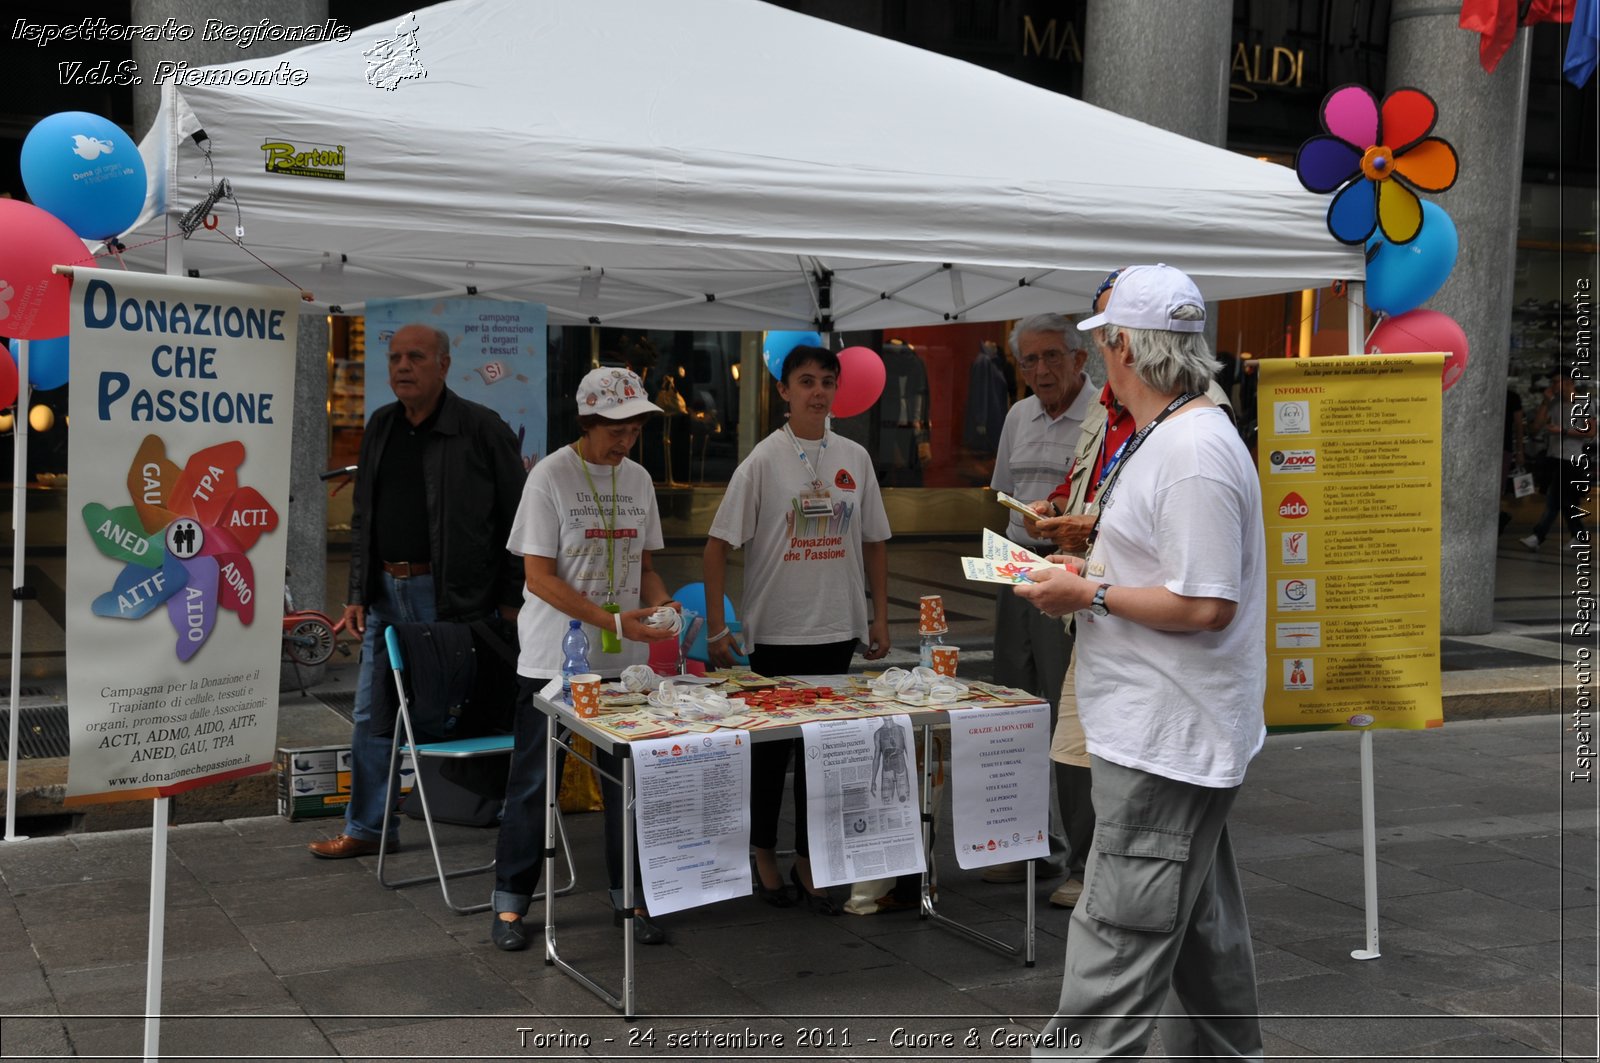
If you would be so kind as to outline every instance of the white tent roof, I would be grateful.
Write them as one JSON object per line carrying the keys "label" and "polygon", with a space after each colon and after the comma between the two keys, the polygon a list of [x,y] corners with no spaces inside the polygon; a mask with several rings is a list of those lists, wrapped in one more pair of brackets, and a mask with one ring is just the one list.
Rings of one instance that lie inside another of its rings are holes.
{"label": "white tent roof", "polygon": [[[355,311],[367,298],[482,294],[547,303],[553,321],[689,329],[816,328],[819,277],[830,275],[832,328],[864,329],[1081,310],[1106,271],[1133,262],[1163,260],[1190,272],[1210,299],[1286,291],[1363,275],[1362,252],[1336,243],[1325,230],[1326,198],[1305,192],[1289,169],[1214,148],[962,62],[749,0],[454,0],[416,13],[416,58],[427,74],[386,90],[367,84],[364,51],[396,34],[390,22],[355,32],[351,38],[208,71],[304,69],[303,85],[186,86],[169,95],[143,148],[159,178],[152,203],[181,212],[205,198],[212,172],[187,135],[199,126],[210,136],[215,177],[232,181],[250,250],[324,305]],[[184,246],[184,265],[206,276],[282,282],[225,238],[236,222],[224,203],[218,232],[199,230]],[[345,148],[344,181],[265,173],[263,143]],[[125,242],[160,234],[157,218]],[[159,244],[133,254],[155,265]]]}

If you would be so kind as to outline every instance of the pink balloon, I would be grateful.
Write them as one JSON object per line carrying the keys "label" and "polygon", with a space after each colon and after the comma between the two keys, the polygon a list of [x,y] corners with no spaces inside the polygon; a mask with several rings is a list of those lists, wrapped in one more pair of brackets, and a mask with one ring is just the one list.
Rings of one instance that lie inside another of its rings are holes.
{"label": "pink balloon", "polygon": [[15,404],[18,394],[18,371],[17,364],[8,357],[0,358],[0,409],[9,408]]}
{"label": "pink balloon", "polygon": [[874,406],[884,390],[886,376],[885,367],[879,354],[869,348],[858,346],[842,349],[838,355],[841,366],[839,384],[832,410],[834,417],[851,417],[865,412]]}
{"label": "pink balloon", "polygon": [[18,339],[47,339],[65,335],[69,330],[69,278],[51,273],[52,265],[78,263],[88,257],[83,243],[63,222],[42,209],[19,201],[0,198],[0,280],[0,335]]}
{"label": "pink balloon", "polygon": [[1444,352],[1447,356],[1442,372],[1442,390],[1449,390],[1464,374],[1468,359],[1469,347],[1466,335],[1453,318],[1440,312],[1426,309],[1417,309],[1385,320],[1376,328],[1366,344],[1366,354],[1425,353]]}

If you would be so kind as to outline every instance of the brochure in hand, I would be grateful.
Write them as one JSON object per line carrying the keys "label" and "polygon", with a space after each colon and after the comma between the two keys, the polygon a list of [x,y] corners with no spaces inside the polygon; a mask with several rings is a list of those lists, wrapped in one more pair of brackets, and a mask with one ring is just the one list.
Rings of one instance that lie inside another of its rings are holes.
{"label": "brochure in hand", "polygon": [[1031,573],[1047,568],[1064,568],[1065,566],[1053,563],[985,528],[983,536],[981,558],[965,557],[961,559],[965,578],[974,581],[1013,585],[1032,581]]}

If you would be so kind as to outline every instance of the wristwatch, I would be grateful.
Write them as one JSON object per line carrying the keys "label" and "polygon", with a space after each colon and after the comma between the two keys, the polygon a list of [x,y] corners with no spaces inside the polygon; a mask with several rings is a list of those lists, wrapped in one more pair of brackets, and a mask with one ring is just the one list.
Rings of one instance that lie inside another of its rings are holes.
{"label": "wristwatch", "polygon": [[1110,614],[1105,600],[1111,585],[1107,583],[1101,583],[1095,592],[1089,608],[1097,616],[1106,616]]}

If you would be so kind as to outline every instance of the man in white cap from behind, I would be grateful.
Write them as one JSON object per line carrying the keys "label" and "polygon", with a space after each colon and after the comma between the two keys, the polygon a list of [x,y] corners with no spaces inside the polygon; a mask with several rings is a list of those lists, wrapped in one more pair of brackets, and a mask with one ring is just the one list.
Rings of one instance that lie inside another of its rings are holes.
{"label": "man in white cap from behind", "polygon": [[1226,820],[1250,761],[1265,741],[1262,702],[1266,679],[1264,534],[1255,466],[1227,415],[1204,396],[1216,365],[1205,339],[1204,297],[1184,273],[1165,264],[1125,268],[1079,328],[1090,333],[1106,364],[1109,383],[1138,426],[1099,490],[1100,514],[1083,558],[1016,591],[1050,616],[1077,614],[1079,711],[1092,761],[1092,791],[1097,823],[1082,896],[1072,915],[1060,1003],[1035,1057],[1095,1058],[1143,1055],[1160,1014],[1163,1046],[1173,1057],[1261,1059],[1262,1050],[1251,936]]}

